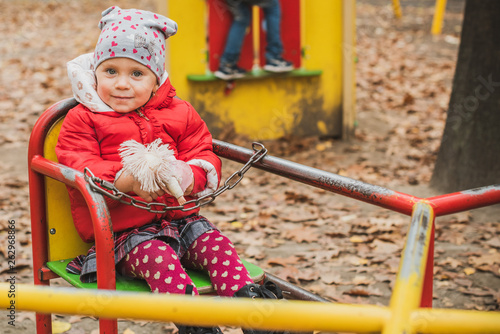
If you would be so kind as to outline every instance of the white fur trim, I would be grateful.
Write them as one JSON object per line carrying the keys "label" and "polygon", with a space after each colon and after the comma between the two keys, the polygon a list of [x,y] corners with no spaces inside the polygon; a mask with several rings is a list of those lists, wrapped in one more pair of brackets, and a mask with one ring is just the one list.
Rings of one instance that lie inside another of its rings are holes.
{"label": "white fur trim", "polygon": [[[101,100],[96,91],[96,84],[93,53],[87,53],[89,54],[84,54],[67,63],[67,69],[72,88],[73,94],[76,100],[80,103],[84,105],[89,109],[95,112],[112,112],[113,110]],[[164,71],[160,86],[168,79],[168,73]]]}
{"label": "white fur trim", "polygon": [[217,190],[218,184],[219,179],[215,168],[212,164],[205,160],[197,159],[186,162],[190,165],[198,166],[204,170],[207,174],[207,187],[202,191],[193,196],[200,197],[206,195],[213,192]]}

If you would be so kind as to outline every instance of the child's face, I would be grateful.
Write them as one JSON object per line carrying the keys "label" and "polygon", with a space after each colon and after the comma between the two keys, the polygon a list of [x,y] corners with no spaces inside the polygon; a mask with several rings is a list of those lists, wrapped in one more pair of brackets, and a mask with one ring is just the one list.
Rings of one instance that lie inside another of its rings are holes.
{"label": "child's face", "polygon": [[95,71],[97,82],[97,92],[102,101],[118,113],[127,113],[136,110],[148,102],[152,94],[158,87],[157,81],[156,77],[150,69],[136,61],[128,58],[112,58],[101,63]]}

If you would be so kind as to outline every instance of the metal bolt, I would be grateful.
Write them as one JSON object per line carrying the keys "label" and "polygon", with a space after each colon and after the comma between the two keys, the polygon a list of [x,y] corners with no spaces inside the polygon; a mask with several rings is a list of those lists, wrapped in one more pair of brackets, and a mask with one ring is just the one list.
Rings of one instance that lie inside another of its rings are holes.
{"label": "metal bolt", "polygon": [[56,229],[55,228],[51,228],[50,230],[50,234],[54,235],[56,233]]}

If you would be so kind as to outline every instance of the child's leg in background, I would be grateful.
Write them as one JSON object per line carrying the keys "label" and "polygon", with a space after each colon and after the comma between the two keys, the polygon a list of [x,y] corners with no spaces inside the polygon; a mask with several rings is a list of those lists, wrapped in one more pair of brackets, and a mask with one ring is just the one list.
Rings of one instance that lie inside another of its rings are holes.
{"label": "child's leg in background", "polygon": [[193,293],[197,295],[198,293],[193,283],[182,267],[179,258],[170,246],[161,240],[152,240],[141,243],[130,252],[126,256],[118,265],[117,269],[123,274],[132,277],[144,278],[150,287],[152,292],[163,293],[168,293],[185,294],[188,283],[193,286]]}
{"label": "child's leg in background", "polygon": [[210,276],[211,282],[219,296],[227,296],[232,297],[234,293],[244,286],[253,282],[246,268],[245,268],[236,252],[232,243],[229,239],[216,230],[212,230],[203,234],[191,245],[182,259],[182,263],[187,267],[197,269],[207,270]]}

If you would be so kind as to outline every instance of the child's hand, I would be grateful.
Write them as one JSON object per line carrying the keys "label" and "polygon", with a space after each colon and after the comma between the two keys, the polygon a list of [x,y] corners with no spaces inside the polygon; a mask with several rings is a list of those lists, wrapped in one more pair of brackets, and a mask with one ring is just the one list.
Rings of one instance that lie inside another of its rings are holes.
{"label": "child's hand", "polygon": [[143,190],[140,182],[135,179],[132,175],[125,172],[123,172],[115,182],[115,186],[119,191],[127,193],[128,192],[134,192],[138,196],[145,200],[147,202],[151,202],[157,198],[165,194],[164,190],[160,189],[155,192],[148,192]]}
{"label": "child's hand", "polygon": [[184,193],[184,196],[189,196],[191,194],[194,187],[194,179],[191,183],[186,189]]}

